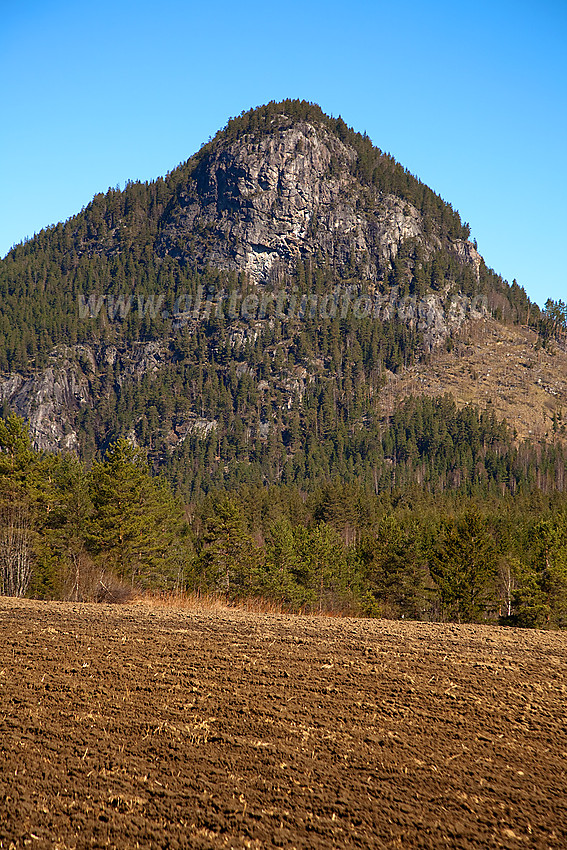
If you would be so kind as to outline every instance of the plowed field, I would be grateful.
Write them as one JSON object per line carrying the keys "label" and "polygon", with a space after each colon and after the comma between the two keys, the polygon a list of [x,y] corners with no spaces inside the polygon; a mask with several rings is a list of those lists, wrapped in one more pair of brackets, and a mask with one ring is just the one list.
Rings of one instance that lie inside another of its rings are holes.
{"label": "plowed field", "polygon": [[264,847],[567,848],[567,635],[483,627],[297,617],[127,606],[79,605],[1,599],[0,604],[0,847],[65,848],[110,847],[179,848]]}

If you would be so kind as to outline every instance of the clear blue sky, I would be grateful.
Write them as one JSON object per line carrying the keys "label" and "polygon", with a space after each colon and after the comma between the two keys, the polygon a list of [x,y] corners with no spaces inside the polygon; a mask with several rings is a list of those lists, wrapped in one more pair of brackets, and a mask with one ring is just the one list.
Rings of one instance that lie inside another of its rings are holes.
{"label": "clear blue sky", "polygon": [[131,179],[153,179],[184,161],[235,114],[268,101],[292,96],[311,100],[368,136],[457,208],[470,227],[488,264],[510,281],[515,277],[535,302],[567,297],[564,251],[567,244],[567,0],[500,0],[456,3],[443,0],[394,2],[267,2],[214,3],[125,1],[29,0],[23,3],[3,3],[0,25],[0,76],[2,88],[2,127],[0,131],[0,256],[22,239],[79,211],[98,192]]}

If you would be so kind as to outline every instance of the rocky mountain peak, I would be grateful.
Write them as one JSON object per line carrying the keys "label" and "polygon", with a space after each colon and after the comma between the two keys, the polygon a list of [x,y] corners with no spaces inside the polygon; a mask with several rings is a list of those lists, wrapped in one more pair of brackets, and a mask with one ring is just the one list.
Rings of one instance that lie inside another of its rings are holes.
{"label": "rocky mountain peak", "polygon": [[[461,262],[473,264],[476,276],[481,259],[470,242],[449,239],[440,227],[428,227],[423,212],[406,198],[362,181],[360,174],[360,152],[323,120],[295,119],[283,113],[273,117],[268,128],[238,134],[236,138],[221,135],[200,157],[196,166],[178,187],[176,203],[164,218],[157,244],[158,251],[176,256],[188,255],[201,267],[206,265],[247,274],[252,282],[263,283],[293,272],[298,263],[321,257],[341,274],[348,269],[371,282],[383,279],[403,243],[410,239],[421,248],[424,259],[442,247],[450,247]],[[375,156],[384,156],[374,148]]]}

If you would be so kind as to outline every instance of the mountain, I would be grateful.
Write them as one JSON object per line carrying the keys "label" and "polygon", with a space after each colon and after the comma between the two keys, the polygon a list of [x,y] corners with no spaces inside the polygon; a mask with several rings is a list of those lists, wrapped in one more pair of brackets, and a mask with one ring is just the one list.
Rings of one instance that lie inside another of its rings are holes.
{"label": "mountain", "polygon": [[343,276],[354,269],[364,280],[375,281],[383,279],[402,244],[411,242],[411,253],[426,259],[442,248],[470,264],[477,279],[480,259],[473,246],[465,242],[468,231],[451,208],[372,146],[368,140],[349,131],[341,121],[333,122],[317,109],[284,104],[285,112],[268,108],[247,114],[231,123],[210,146],[203,149],[188,174],[181,172],[174,205],[165,214],[156,249],[220,268],[247,273],[254,282],[277,280],[295,272],[298,262],[309,262],[319,255]]}
{"label": "mountain", "polygon": [[[0,264],[0,398],[5,406],[28,419],[36,448],[73,451],[91,460],[121,434],[148,450],[154,466],[163,468],[187,496],[244,483],[294,483],[304,487],[333,477],[364,481],[378,491],[416,477],[432,486],[464,480],[522,481],[548,449],[519,450],[522,437],[561,443],[567,406],[567,361],[561,332],[541,336],[546,319],[515,282],[511,285],[487,267],[458,212],[367,138],[307,102],[287,101],[262,106],[233,119],[207,145],[164,178],[98,194],[79,214],[15,247]],[[445,465],[468,465],[466,473],[421,469],[427,456],[416,435],[416,451],[392,433],[394,411],[413,421],[417,418],[451,438]],[[459,435],[448,433],[447,415],[458,421],[460,407],[473,404],[464,419],[484,434],[479,456],[465,462]],[[409,395],[425,397],[416,408],[402,403]],[[504,462],[486,466],[485,455],[491,451]],[[450,390],[458,407],[438,399]]]}

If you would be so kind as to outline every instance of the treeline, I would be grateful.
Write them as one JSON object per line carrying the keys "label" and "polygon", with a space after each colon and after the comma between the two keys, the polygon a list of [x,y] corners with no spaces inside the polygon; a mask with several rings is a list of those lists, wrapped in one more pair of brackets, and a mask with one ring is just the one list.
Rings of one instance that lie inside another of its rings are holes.
{"label": "treeline", "polygon": [[358,483],[329,482],[308,494],[295,486],[241,487],[238,494],[218,490],[196,503],[184,504],[166,481],[151,474],[143,453],[122,438],[109,447],[104,458],[87,468],[73,457],[32,452],[24,421],[12,416],[0,421],[0,591],[4,594],[80,600],[117,600],[145,590],[217,594],[229,602],[260,596],[290,611],[319,611],[435,621],[486,622],[561,628],[567,626],[567,498],[562,494],[505,494],[479,498],[452,490],[436,497],[417,487],[375,494]]}

